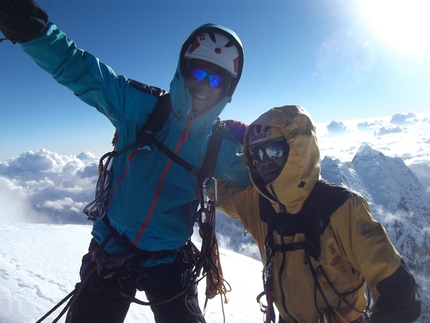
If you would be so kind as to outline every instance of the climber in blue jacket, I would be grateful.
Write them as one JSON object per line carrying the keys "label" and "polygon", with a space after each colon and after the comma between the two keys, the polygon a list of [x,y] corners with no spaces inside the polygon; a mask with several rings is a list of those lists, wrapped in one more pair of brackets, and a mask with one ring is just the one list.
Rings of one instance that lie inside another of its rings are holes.
{"label": "climber in blue jacket", "polygon": [[[89,252],[84,256],[80,274],[84,283],[67,316],[67,323],[111,323],[123,322],[136,289],[145,291],[155,318],[156,322],[197,322],[198,317],[189,311],[189,305],[183,300],[192,298],[189,292],[184,293],[184,278],[190,266],[183,260],[184,249],[193,232],[201,191],[195,175],[174,162],[157,148],[149,155],[141,154],[135,146],[116,156],[110,166],[112,176],[106,199],[105,217],[94,221]],[[40,67],[53,76],[56,81],[69,89],[80,99],[106,116],[117,130],[116,151],[121,151],[136,140],[136,134],[146,121],[164,91],[117,74],[107,65],[90,53],[80,48],[52,23],[48,21],[47,13],[36,3],[31,0],[0,0],[0,30],[12,43],[19,43],[22,48]],[[156,135],[156,139],[182,159],[198,169],[202,165],[213,123],[230,101],[242,74],[244,59],[241,41],[235,33],[226,27],[207,23],[193,31],[180,50],[179,61],[169,90],[171,111],[161,130]],[[235,185],[249,185],[248,175],[240,154],[242,147],[237,140],[223,139],[213,177],[221,177]],[[101,260],[113,255],[129,255],[134,252],[146,254],[149,260],[140,263],[135,275],[126,273],[120,282],[101,278],[103,267]],[[112,238],[112,231],[117,232],[116,239]]]}

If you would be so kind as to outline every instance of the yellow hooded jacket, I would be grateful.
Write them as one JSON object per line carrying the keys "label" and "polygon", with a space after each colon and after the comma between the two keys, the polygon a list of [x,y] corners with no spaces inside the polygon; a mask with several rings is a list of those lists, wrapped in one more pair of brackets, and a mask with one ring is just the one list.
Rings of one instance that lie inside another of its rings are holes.
{"label": "yellow hooded jacket", "polygon": [[[252,185],[245,188],[234,186],[221,179],[218,182],[218,197],[217,204],[219,209],[231,217],[239,219],[258,245],[263,263],[270,266],[274,302],[284,322],[317,323],[320,313],[336,313],[337,322],[352,322],[360,318],[361,314],[355,310],[364,311],[367,304],[365,289],[366,283],[373,296],[375,322],[384,322],[377,320],[378,316],[393,322],[412,322],[420,315],[420,303],[415,300],[415,282],[404,265],[401,257],[391,242],[383,226],[373,218],[367,202],[361,197],[338,187],[332,189],[332,197],[341,191],[348,194],[324,220],[325,224],[321,231],[320,240],[321,254],[316,258],[306,258],[305,249],[275,253],[269,264],[267,264],[265,242],[269,232],[268,225],[260,218],[262,213],[260,200],[261,195],[270,203],[274,210],[272,215],[281,218],[286,227],[282,237],[276,230],[272,231],[275,245],[279,246],[306,241],[303,230],[294,231],[294,226],[297,216],[305,216],[309,219],[315,218],[318,208],[304,209],[305,202],[319,203],[307,200],[316,185],[329,186],[320,179],[320,157],[314,124],[306,110],[299,106],[291,105],[271,109],[262,115],[246,129],[244,141],[244,161],[249,168]],[[266,125],[280,127],[290,147],[288,158],[281,173],[273,182],[266,185],[257,173],[249,147],[250,131],[254,125]],[[317,271],[317,279],[322,289],[322,294],[315,286],[315,279],[311,270]],[[333,199],[322,201],[327,205],[331,205]],[[328,311],[327,302],[332,310]]]}

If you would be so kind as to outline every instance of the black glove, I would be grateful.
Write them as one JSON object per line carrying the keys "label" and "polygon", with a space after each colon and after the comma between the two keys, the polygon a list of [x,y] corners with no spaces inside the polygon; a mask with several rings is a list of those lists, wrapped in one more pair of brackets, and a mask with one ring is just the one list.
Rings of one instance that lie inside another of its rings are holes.
{"label": "black glove", "polygon": [[228,128],[230,132],[236,140],[243,144],[243,140],[244,138],[245,132],[247,125],[244,123],[240,121],[234,120],[225,120],[226,127]]}
{"label": "black glove", "polygon": [[47,28],[48,15],[38,4],[31,0],[0,0],[0,29],[4,36],[14,43],[19,43],[28,41],[34,38]]}

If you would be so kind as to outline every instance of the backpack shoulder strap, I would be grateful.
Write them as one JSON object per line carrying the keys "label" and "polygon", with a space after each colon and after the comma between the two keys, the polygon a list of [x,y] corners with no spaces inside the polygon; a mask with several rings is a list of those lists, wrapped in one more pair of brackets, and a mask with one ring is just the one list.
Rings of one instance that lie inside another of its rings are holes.
{"label": "backpack shoulder strap", "polygon": [[153,110],[149,115],[147,120],[143,127],[138,132],[136,136],[136,142],[138,145],[138,150],[144,154],[152,154],[152,144],[153,144],[175,162],[190,172],[197,175],[199,185],[202,184],[205,179],[212,176],[216,165],[219,151],[221,146],[222,138],[228,138],[229,134],[226,129],[225,123],[217,119],[212,128],[212,133],[210,137],[205,157],[202,166],[199,170],[178,156],[157,140],[155,138],[156,133],[160,131],[172,110],[170,96],[170,94],[165,92],[159,92],[159,100]]}
{"label": "backpack shoulder strap", "polygon": [[144,154],[152,154],[152,149],[151,144],[153,143],[155,134],[160,131],[168,117],[172,109],[171,106],[170,94],[165,92],[160,94],[159,99],[153,111],[149,114],[146,122],[142,128],[138,132],[136,137],[136,141],[138,144],[138,149]]}
{"label": "backpack shoulder strap", "polygon": [[221,144],[223,138],[228,138],[229,134],[225,127],[225,123],[220,121],[219,117],[215,122],[212,128],[212,132],[209,140],[206,152],[203,163],[198,173],[198,184],[201,185],[208,177],[212,177],[217,162],[218,156],[220,150]]}
{"label": "backpack shoulder strap", "polygon": [[172,110],[170,94],[165,92],[164,93],[160,93],[159,100],[153,110],[148,116],[147,120],[143,127],[138,132],[136,136],[137,149],[143,154],[148,155],[152,153],[152,143],[162,152],[175,162],[193,174],[197,174],[198,169],[181,158],[174,153],[159,141],[155,139],[155,136],[162,128]]}

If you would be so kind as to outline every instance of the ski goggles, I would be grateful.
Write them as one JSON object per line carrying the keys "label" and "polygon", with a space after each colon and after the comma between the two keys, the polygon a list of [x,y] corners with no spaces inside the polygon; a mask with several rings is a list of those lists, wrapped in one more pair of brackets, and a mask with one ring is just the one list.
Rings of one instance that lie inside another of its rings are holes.
{"label": "ski goggles", "polygon": [[222,84],[223,78],[221,75],[209,73],[202,69],[197,67],[195,67],[191,70],[190,74],[198,83],[202,82],[205,78],[208,78],[209,82],[211,88],[217,88]]}
{"label": "ski goggles", "polygon": [[260,163],[264,161],[265,156],[272,160],[279,158],[283,156],[288,156],[289,152],[289,146],[286,142],[284,138],[279,139],[281,140],[273,141],[270,144],[266,143],[262,146],[263,145],[256,146],[251,149],[252,156],[256,163]]}

